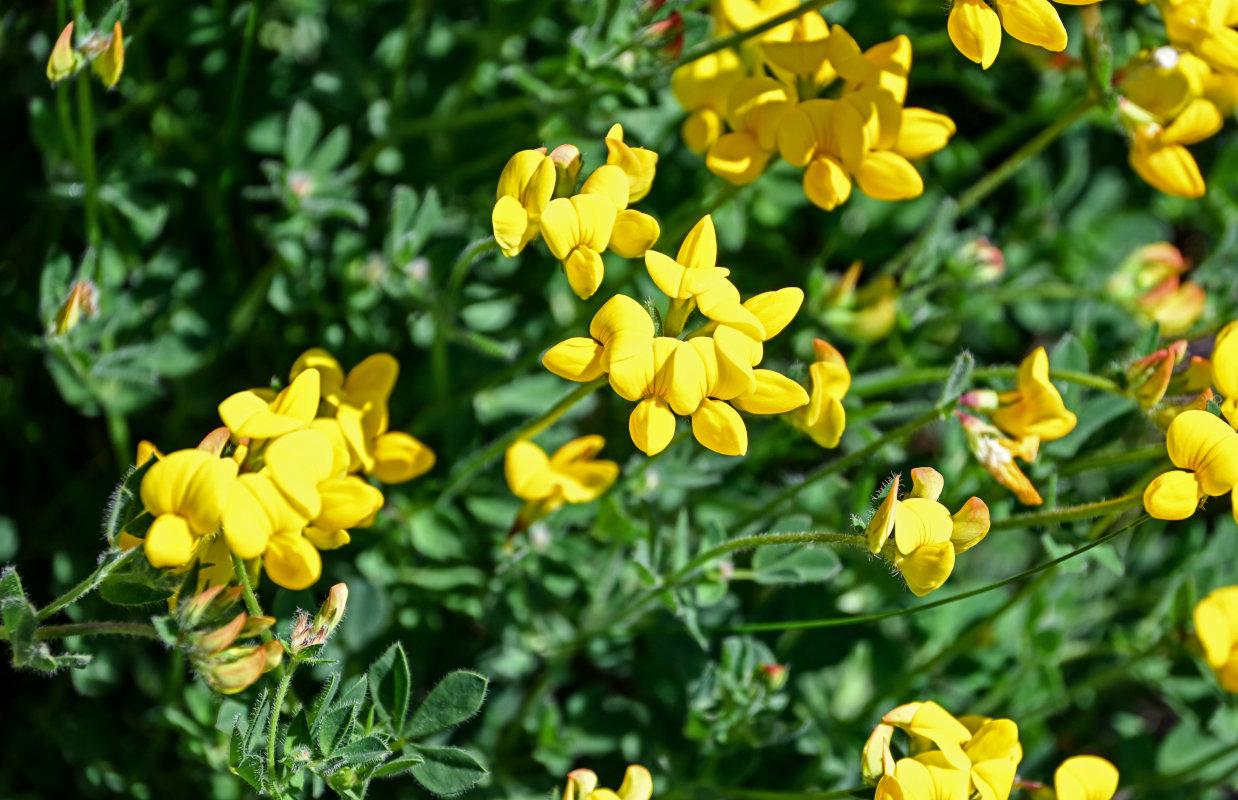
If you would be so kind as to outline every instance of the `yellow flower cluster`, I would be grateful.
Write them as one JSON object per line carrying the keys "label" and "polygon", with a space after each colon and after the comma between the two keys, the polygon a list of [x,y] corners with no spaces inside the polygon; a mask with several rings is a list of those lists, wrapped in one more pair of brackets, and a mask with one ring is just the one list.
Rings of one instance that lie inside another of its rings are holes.
{"label": "yellow flower cluster", "polygon": [[[1067,32],[1055,7],[1046,0],[992,0],[991,4],[985,0],[953,0],[948,20],[948,30],[951,40],[963,55],[986,69],[994,62],[1000,49],[1003,27],[1007,34],[1019,41],[1056,52],[1064,51],[1068,40]],[[1101,0],[1054,0],[1060,4],[1079,5],[1091,5]]]}
{"label": "yellow flower cluster", "polygon": [[[368,526],[384,502],[383,493],[360,476],[364,474],[387,483],[406,482],[433,467],[434,454],[409,434],[388,430],[388,400],[398,373],[398,362],[386,353],[368,357],[345,375],[335,358],[317,348],[303,354],[292,368],[290,384],[280,392],[258,389],[233,394],[218,406],[224,426],[205,438],[197,449],[180,450],[158,458],[142,478],[140,494],[146,511],[153,519],[141,543],[151,565],[161,568],[183,568],[200,558],[209,583],[225,582],[231,573],[230,554],[246,560],[259,559],[273,582],[290,589],[303,589],[315,583],[321,574],[320,550],[335,549],[350,542],[349,528]],[[140,542],[130,535],[123,544],[134,547]]]}
{"label": "yellow flower cluster", "polygon": [[630,765],[625,772],[624,779],[618,791],[598,787],[598,776],[590,769],[575,769],[567,775],[567,784],[562,795],[562,800],[649,800],[652,796],[652,779],[647,769],[639,765]]}
{"label": "yellow flower cluster", "polygon": [[[739,411],[757,414],[782,414],[810,402],[803,387],[776,371],[757,368],[763,357],[763,344],[784,329],[801,307],[804,293],[796,287],[767,292],[741,302],[739,291],[728,279],[729,270],[717,266],[717,240],[711,217],[705,216],[689,233],[675,259],[653,251],[646,254],[646,265],[655,285],[671,299],[660,336],[649,313],[635,300],[623,294],[612,297],[592,318],[589,337],[573,337],[551,348],[543,358],[543,365],[557,376],[584,383],[607,375],[616,394],[637,404],[629,417],[629,431],[635,445],[649,456],[662,451],[674,436],[677,415],[691,417],[693,433],[702,445],[724,455],[743,455],[748,449],[748,432]],[[684,339],[678,338],[693,312],[698,310],[708,321]]]}
{"label": "yellow flower cluster", "polygon": [[902,574],[910,590],[918,596],[924,596],[943,585],[953,570],[957,555],[975,546],[987,535],[990,525],[989,508],[980,498],[973,496],[953,516],[938,500],[944,487],[944,478],[935,469],[922,467],[911,470],[913,487],[907,499],[899,499],[899,475],[887,486],[886,497],[871,519],[865,532],[870,553],[885,555]]}
{"label": "yellow flower cluster", "polygon": [[[1223,396],[1221,407],[1224,420],[1201,408],[1192,408],[1177,414],[1169,424],[1166,440],[1167,452],[1176,469],[1160,474],[1149,484],[1144,493],[1144,507],[1156,519],[1179,520],[1191,517],[1203,499],[1229,493],[1238,499],[1238,426],[1238,320],[1226,325],[1217,335],[1211,363],[1211,382]],[[1238,502],[1234,503],[1234,515],[1238,521]]]}
{"label": "yellow flower cluster", "polygon": [[607,163],[593,171],[576,194],[576,185],[582,165],[578,149],[566,144],[547,155],[544,148],[519,151],[509,160],[500,177],[492,219],[493,234],[505,256],[515,256],[540,235],[553,255],[561,262],[573,291],[584,300],[594,295],[604,276],[602,253],[609,250],[624,258],[640,258],[657,241],[661,230],[655,218],[628,206],[647,196],[656,171],[657,153],[644,148],[634,148],[625,143],[622,126],[615,124],[604,140],[608,149]]}
{"label": "yellow flower cluster", "polygon": [[[759,38],[759,52],[735,53],[726,49],[678,68],[672,78],[672,90],[689,115],[681,132],[689,148],[704,154],[707,169],[738,186],[754,182],[777,154],[795,167],[804,168],[803,185],[808,199],[829,211],[849,199],[853,182],[869,196],[883,200],[904,200],[923,193],[923,180],[911,162],[943,148],[956,129],[949,117],[925,109],[904,107],[912,56],[911,41],[904,35],[865,50],[840,25],[828,26],[819,13],[809,12],[792,23],[776,27]],[[829,99],[820,96],[824,88],[841,80],[841,91]]]}
{"label": "yellow flower cluster", "polygon": [[1140,247],[1124,259],[1108,282],[1106,287],[1109,293],[1147,324],[1158,323],[1161,336],[1172,337],[1184,335],[1199,321],[1205,309],[1206,293],[1200,284],[1182,278],[1192,265],[1177,247],[1168,242],[1157,242]]}
{"label": "yellow flower cluster", "polygon": [[110,32],[92,30],[82,40],[74,42],[74,22],[70,21],[62,31],[52,49],[46,68],[46,75],[49,81],[58,83],[77,73],[86,63],[90,63],[92,70],[104,86],[110,89],[116,86],[123,71],[124,63],[124,40],[121,22],[116,20]]}
{"label": "yellow flower cluster", "polygon": [[[1009,719],[992,719],[972,714],[956,718],[934,701],[907,703],[888,712],[873,732],[863,750],[862,771],[865,782],[876,786],[874,800],[965,800],[973,796],[989,800],[1009,800],[1023,754],[1017,723]],[[1075,756],[1064,761],[1055,772],[1056,800],[1110,800],[1117,790],[1119,773],[1107,760],[1094,756]],[[916,755],[896,759],[892,748],[894,733],[901,730],[910,737],[909,750]]]}
{"label": "yellow flower cluster", "polygon": [[1230,3],[1195,0],[1153,0],[1163,18],[1169,45],[1142,52],[1130,67],[1120,87],[1119,117],[1131,140],[1130,163],[1137,174],[1153,187],[1177,197],[1196,198],[1205,194],[1206,184],[1193,157],[1186,147],[1215,135],[1238,104],[1238,32],[1232,27],[1238,23],[1238,13]]}
{"label": "yellow flower cluster", "polygon": [[963,424],[971,451],[991,475],[1026,504],[1041,504],[1042,498],[1014,460],[1015,455],[1030,463],[1037,457],[1040,442],[1060,439],[1076,427],[1076,415],[1066,408],[1061,395],[1050,380],[1048,355],[1041,346],[1027,356],[1019,366],[1016,389],[1004,392],[981,390],[966,393],[960,399],[960,405],[986,412],[992,425],[966,413],[956,412]]}

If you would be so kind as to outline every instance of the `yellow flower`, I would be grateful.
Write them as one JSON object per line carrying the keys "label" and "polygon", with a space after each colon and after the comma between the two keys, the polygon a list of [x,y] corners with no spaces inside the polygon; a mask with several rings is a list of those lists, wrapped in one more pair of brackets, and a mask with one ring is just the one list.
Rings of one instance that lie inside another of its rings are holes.
{"label": "yellow flower", "polygon": [[637,203],[648,194],[655,176],[658,153],[644,148],[632,148],[624,142],[624,132],[622,126],[617,123],[612,126],[605,139],[608,152],[607,164],[620,167],[629,180],[629,191],[628,202]]}
{"label": "yellow flower", "polygon": [[593,317],[590,326],[590,337],[573,337],[551,348],[542,359],[543,365],[554,374],[569,380],[584,382],[595,380],[610,371],[612,362],[621,368],[625,359],[640,355],[643,348],[653,341],[655,330],[651,317],[642,305],[626,295],[616,295],[606,302]]}
{"label": "yellow flower", "polygon": [[888,798],[894,800],[968,800],[968,776],[966,772],[952,767],[937,758],[930,758],[927,754],[913,758],[903,758],[896,763],[894,773],[883,777],[873,800]]}
{"label": "yellow flower", "polygon": [[[949,35],[959,52],[986,69],[992,64],[1000,48],[1002,28],[1015,39],[1056,52],[1064,50],[1067,43],[1067,33],[1055,8],[1046,0],[993,0],[993,8],[983,0],[954,0],[948,22]],[[1100,0],[1056,0],[1061,4],[1088,5]]]}
{"label": "yellow flower", "polygon": [[887,94],[900,106],[905,100],[908,80],[913,57],[911,40],[906,35],[900,35],[862,51],[854,38],[838,24],[831,26],[828,44],[831,63],[845,82],[845,93],[868,89],[875,89]]}
{"label": "yellow flower", "polygon": [[835,79],[836,73],[829,59],[829,27],[820,13],[808,13],[793,21],[789,38],[781,40],[769,40],[759,43],[764,59],[778,72],[785,73],[796,78],[806,79],[813,88],[826,86]]}
{"label": "yellow flower", "polygon": [[1238,32],[1231,27],[1237,20],[1229,3],[1206,0],[1165,0],[1157,4],[1164,20],[1166,33],[1171,43],[1191,52],[1206,62],[1216,70],[1232,72],[1238,70]]}
{"label": "yellow flower", "polygon": [[119,20],[114,23],[113,32],[101,54],[96,57],[92,63],[92,68],[98,76],[105,87],[112,88],[117,84],[123,70],[124,60],[123,31]]}
{"label": "yellow flower", "polygon": [[1059,392],[1050,380],[1048,356],[1043,347],[1038,347],[1021,362],[1018,372],[1016,390],[996,393],[996,407],[992,409],[992,394],[977,392],[969,393],[972,399],[979,402],[977,408],[990,408],[989,415],[994,424],[1012,437],[1029,442],[1033,454],[1039,442],[1061,438],[1073,430],[1077,422],[1075,414],[1067,409]]}
{"label": "yellow flower", "polygon": [[1057,800],[1110,800],[1117,790],[1119,774],[1116,768],[1105,759],[1094,756],[1075,756],[1064,761],[1055,772],[1054,782]]}
{"label": "yellow flower", "polygon": [[1207,139],[1219,131],[1224,123],[1218,108],[1208,100],[1200,98],[1193,101],[1166,127],[1154,121],[1142,122],[1128,104],[1120,104],[1120,115],[1132,135],[1132,144],[1129,156],[1129,164],[1139,176],[1156,189],[1178,197],[1197,198],[1205,194],[1206,186],[1197,164],[1186,146]]}
{"label": "yellow flower", "polygon": [[971,737],[962,749],[970,762],[969,778],[971,789],[982,800],[1007,800],[1013,787],[1019,762],[1022,758],[1022,748],[1018,739],[1018,725],[1009,719],[988,719],[977,717],[964,717],[959,720],[971,731]]}
{"label": "yellow flower", "polygon": [[652,779],[647,769],[638,765],[631,765],[626,769],[623,781],[617,792],[607,789],[597,787],[598,779],[593,771],[586,769],[578,769],[568,773],[568,781],[562,796],[562,800],[652,800]]}
{"label": "yellow flower", "polygon": [[736,185],[745,185],[756,180],[778,148],[778,130],[783,118],[793,107],[794,99],[785,85],[772,78],[759,76],[744,78],[736,82],[728,96],[726,119],[732,130],[718,138],[708,150],[705,161],[710,171]]}
{"label": "yellow flower", "polygon": [[1232,491],[1238,483],[1238,433],[1221,419],[1204,410],[1187,410],[1176,416],[1169,425],[1166,445],[1171,462],[1178,468],[1157,476],[1144,491],[1144,507],[1153,518],[1168,520],[1181,520],[1192,516],[1203,496],[1217,496]]}
{"label": "yellow flower", "polygon": [[538,236],[540,215],[551,200],[555,190],[556,172],[554,163],[545,153],[544,148],[520,151],[510,158],[500,176],[497,192],[497,200],[492,212],[492,222],[495,238],[505,256],[514,256]]}
{"label": "yellow flower", "polygon": [[313,426],[331,435],[330,429],[337,426],[350,456],[349,472],[362,471],[384,483],[392,484],[410,481],[430,470],[435,465],[435,455],[431,449],[407,433],[389,430],[388,400],[398,377],[399,365],[395,358],[385,353],[374,354],[364,359],[345,374],[338,361],[322,348],[314,348],[302,354],[293,365],[289,375],[294,384],[309,372],[320,376],[322,413]]}
{"label": "yellow flower", "polygon": [[[940,587],[952,572],[957,555],[973,547],[987,535],[990,523],[988,508],[980,498],[973,497],[952,517],[946,507],[937,501],[944,484],[941,474],[930,468],[912,469],[913,489],[907,500],[898,500],[898,479],[894,480],[888,489],[886,498],[866,528],[869,548],[874,554],[884,552],[903,575],[910,590],[918,596],[923,596]],[[893,547],[887,542],[892,532]]]}
{"label": "yellow flower", "polygon": [[320,384],[318,371],[310,370],[295,377],[288,386],[272,397],[270,390],[258,389],[236,393],[224,400],[218,407],[220,418],[236,438],[270,439],[307,427],[314,418],[319,404]]}
{"label": "yellow flower", "polygon": [[793,412],[792,419],[795,425],[805,432],[819,445],[826,448],[836,448],[845,428],[846,416],[842,401],[850,387],[851,377],[844,358],[838,350],[823,340],[814,338],[814,352],[816,359],[809,367],[811,390],[808,405]]}
{"label": "yellow flower", "polygon": [[200,538],[212,533],[217,529],[237,471],[237,463],[229,459],[222,459],[202,450],[190,449],[170,453],[151,466],[141,481],[140,494],[144,506],[154,519],[145,538],[144,549],[149,562],[156,567],[181,567],[191,560]]}
{"label": "yellow flower", "polygon": [[605,441],[602,436],[591,435],[578,438],[562,446],[549,458],[541,448],[529,441],[517,441],[507,448],[505,459],[505,475],[512,494],[538,507],[537,517],[548,514],[565,503],[584,503],[594,501],[613,484],[619,473],[619,465],[615,462],[593,458],[604,447]]}
{"label": "yellow flower", "polygon": [[654,455],[664,450],[674,436],[677,415],[688,416],[700,409],[707,387],[706,366],[696,349],[683,341],[663,336],[652,340],[648,346],[634,350],[619,370],[613,364],[609,375],[612,388],[623,398],[637,403],[629,418],[629,432],[636,447],[648,455]]}
{"label": "yellow flower", "polygon": [[660,234],[660,226],[652,216],[628,207],[629,180],[620,167],[608,164],[601,166],[590,175],[581,188],[581,194],[597,194],[609,198],[618,210],[607,247],[611,251],[624,258],[641,258],[656,242]]}
{"label": "yellow flower", "polygon": [[1197,604],[1193,614],[1196,632],[1206,661],[1215,674],[1222,687],[1228,692],[1238,692],[1238,586],[1228,586],[1213,591]]}
{"label": "yellow flower", "polygon": [[[905,704],[890,711],[882,717],[882,722],[903,730],[913,737],[913,741],[918,739],[934,745],[953,769],[962,771],[966,783],[966,771],[970,766],[970,761],[964,752],[963,745],[969,741],[972,734],[970,730],[939,704],[929,701]],[[925,744],[920,750],[929,749]]]}
{"label": "yellow flower", "polygon": [[1212,382],[1224,397],[1221,406],[1222,412],[1231,425],[1238,428],[1238,321],[1233,321],[1224,326],[1216,337],[1212,358]]}
{"label": "yellow flower", "polygon": [[600,285],[604,275],[604,265],[601,255],[609,243],[619,210],[609,197],[599,194],[580,194],[569,198],[559,198],[551,201],[542,213],[541,224],[542,235],[550,251],[563,265],[571,288],[582,300],[591,297]]}
{"label": "yellow flower", "polygon": [[690,150],[703,155],[724,132],[728,97],[731,89],[746,73],[738,56],[734,51],[726,49],[691,62],[676,69],[671,77],[671,88],[680,105],[690,114],[681,127],[681,137]]}
{"label": "yellow flower", "polygon": [[60,82],[74,74],[81,65],[81,57],[73,47],[73,36],[74,22],[70,21],[62,31],[55,43],[50,54],[46,69],[46,77],[54,83]]}
{"label": "yellow flower", "polygon": [[850,175],[843,163],[842,145],[839,138],[837,115],[840,101],[825,99],[813,99],[798,103],[787,115],[777,134],[778,149],[783,159],[792,166],[806,168],[803,178],[803,189],[809,200],[819,207],[828,211],[843,203],[849,198],[852,188]]}
{"label": "yellow flower", "polygon": [[1002,435],[1001,431],[976,417],[956,410],[955,414],[962,423],[970,451],[992,477],[1009,490],[1023,503],[1029,505],[1042,505],[1043,500],[1029,479],[1014,460],[1016,455],[1029,462],[1035,458],[1034,439],[1014,441]]}
{"label": "yellow flower", "polygon": [[264,472],[239,475],[223,514],[224,532],[233,553],[247,559],[261,555],[268,575],[279,585],[292,589],[306,588],[315,582],[321,573],[321,559],[313,545],[303,538],[303,531],[310,518],[295,508],[268,473]]}

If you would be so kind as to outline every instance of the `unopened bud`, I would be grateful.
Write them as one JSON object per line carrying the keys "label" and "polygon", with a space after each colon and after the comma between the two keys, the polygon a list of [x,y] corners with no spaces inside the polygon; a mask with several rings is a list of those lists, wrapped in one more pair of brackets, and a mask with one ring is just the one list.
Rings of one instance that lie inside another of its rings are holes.
{"label": "unopened bud", "polygon": [[760,670],[763,680],[768,688],[775,691],[780,689],[786,684],[788,677],[788,671],[785,665],[775,663],[769,664],[761,665]]}
{"label": "unopened bud", "polygon": [[273,640],[262,645],[260,649],[263,653],[265,658],[265,662],[262,672],[264,673],[269,672],[275,669],[281,664],[284,653],[284,648],[282,644],[279,640]]}
{"label": "unopened bud", "polygon": [[196,449],[211,453],[217,457],[221,455],[224,448],[230,439],[231,433],[230,429],[226,427],[218,427],[206,435],[199,443]]}
{"label": "unopened bud", "polygon": [[233,644],[240,634],[246,623],[247,615],[242,611],[226,624],[207,633],[191,635],[191,640],[195,649],[206,655],[218,653]]}
{"label": "unopened bud", "polygon": [[124,60],[123,31],[119,20],[115,22],[112,34],[108,40],[101,54],[96,57],[92,63],[92,68],[105,87],[112,88],[116,86],[123,70]]}
{"label": "unopened bud", "polygon": [[650,49],[659,50],[670,59],[677,59],[682,52],[684,40],[684,23],[682,15],[677,11],[673,11],[664,19],[646,25],[638,34],[638,38]]}
{"label": "unopened bud", "polygon": [[92,317],[98,314],[98,291],[96,286],[91,280],[80,280],[75,282],[59,311],[57,317],[55,330],[57,335],[63,336],[75,328],[79,323],[82,317]]}
{"label": "unopened bud", "polygon": [[212,603],[224,589],[224,585],[209,587],[178,606],[178,614],[180,627],[184,629],[193,629],[202,620]]}
{"label": "unopened bud", "polygon": [[1179,340],[1169,346],[1133,362],[1127,371],[1128,380],[1132,388],[1132,395],[1143,408],[1148,409],[1158,404],[1165,395],[1170,385],[1174,368],[1185,356],[1187,340]]}
{"label": "unopened bud", "polygon": [[241,691],[256,682],[266,669],[268,662],[268,652],[262,647],[251,647],[247,648],[235,648],[222,654],[218,657],[200,665],[203,675],[216,690],[224,694],[233,694]]}
{"label": "unopened bud", "polygon": [[894,760],[890,746],[895,729],[892,724],[882,723],[875,728],[864,746],[862,753],[862,778],[866,784],[873,785],[877,784],[882,776],[893,773],[894,767]]}
{"label": "unopened bud", "polygon": [[569,197],[575,194],[582,165],[582,161],[579,149],[575,146],[570,144],[562,144],[549,153],[549,157],[553,163],[556,173],[556,180],[554,197]]}
{"label": "unopened bud", "polygon": [[986,237],[979,237],[965,244],[959,252],[958,258],[966,274],[979,283],[990,283],[999,279],[1005,273],[1005,262],[1004,253],[990,242]]}
{"label": "unopened bud", "polygon": [[329,590],[328,596],[311,622],[303,611],[297,617],[290,638],[291,652],[295,654],[306,648],[324,644],[337,627],[345,613],[348,596],[347,584],[338,583]]}
{"label": "unopened bud", "polygon": [[992,390],[973,390],[965,393],[958,399],[961,406],[982,410],[990,410],[998,408],[1000,404],[999,396],[997,392]]}
{"label": "unopened bud", "polygon": [[962,423],[969,448],[974,456],[992,477],[1009,490],[1025,505],[1039,505],[1044,501],[1033,485],[1014,460],[1017,454],[1029,462],[1035,458],[1039,441],[1037,437],[1027,437],[1021,440],[1009,440],[998,429],[978,418],[956,410],[956,415]]}
{"label": "unopened bud", "polygon": [[51,52],[46,69],[47,78],[54,83],[59,82],[73,75],[79,69],[82,58],[75,50],[73,46],[73,36],[74,22],[70,21],[58,38]]}

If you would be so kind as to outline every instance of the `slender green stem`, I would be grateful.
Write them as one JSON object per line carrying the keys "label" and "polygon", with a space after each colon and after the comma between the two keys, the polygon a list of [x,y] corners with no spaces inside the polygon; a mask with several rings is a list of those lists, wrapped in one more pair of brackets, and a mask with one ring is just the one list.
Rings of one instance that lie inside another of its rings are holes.
{"label": "slender green stem", "polygon": [[1088,543],[1060,557],[1028,569],[995,583],[939,600],[905,608],[876,614],[840,617],[815,620],[789,621],[740,625],[725,630],[732,633],[740,633],[838,627],[874,622],[895,617],[913,614],[940,607],[983,594],[1030,577],[1080,555],[1132,529],[1149,517],[1143,516],[1127,525],[1094,541]]}
{"label": "slender green stem", "polygon": [[[94,266],[98,256],[98,248],[101,242],[101,232],[98,199],[98,182],[95,158],[92,88],[90,84],[90,69],[82,69],[77,76],[79,138],[79,164],[84,184],[84,199],[87,241],[90,249],[79,267],[78,279],[93,279]],[[84,0],[74,0],[75,14],[79,17],[84,15]]]}
{"label": "slender green stem", "polygon": [[293,661],[279,683],[272,707],[268,732],[266,769],[268,776],[274,777],[276,773],[276,745],[279,720],[285,697],[288,691],[292,676],[296,669],[297,662]]}
{"label": "slender green stem", "polygon": [[1142,492],[1136,492],[1107,500],[1037,512],[1022,514],[999,520],[993,520],[989,531],[1022,528],[1038,525],[1053,525],[1078,520],[1093,518],[1138,507],[1142,504]]}
{"label": "slender green stem", "polygon": [[487,253],[498,249],[499,245],[492,235],[473,241],[463,249],[453,264],[448,279],[444,296],[449,304],[454,306],[462,285],[472,266],[479,258]]}
{"label": "slender green stem", "polygon": [[118,552],[113,558],[105,558],[93,572],[82,581],[37,612],[35,620],[41,622],[66,607],[72,604],[93,590],[113,571],[137,553],[139,549],[135,548],[130,550]]}
{"label": "slender green stem", "polygon": [[840,790],[822,791],[786,791],[751,789],[738,789],[728,788],[720,790],[714,790],[715,794],[733,800],[843,800],[847,798],[857,797],[872,792],[872,787],[866,786],[860,786]]}
{"label": "slender green stem", "polygon": [[[902,388],[945,381],[949,377],[950,367],[931,367],[907,369],[894,367],[858,376],[853,380],[848,396],[862,398],[882,395]],[[1050,370],[1050,379],[1085,386],[1125,397],[1125,393],[1116,382],[1100,376],[1069,370]],[[976,368],[972,373],[973,379],[1002,378],[1015,378],[1018,373],[1018,366]]]}
{"label": "slender green stem", "polygon": [[1071,476],[1094,470],[1111,468],[1117,466],[1164,458],[1168,455],[1165,444],[1095,456],[1074,461],[1059,468],[1058,472],[1059,476]]}
{"label": "slender green stem", "polygon": [[838,0],[807,0],[794,8],[766,20],[750,28],[736,32],[730,35],[704,42],[684,52],[673,66],[678,67],[725,49],[738,46],[747,40],[806,14],[832,4]]}
{"label": "slender green stem", "polygon": [[[111,635],[134,636],[157,639],[159,635],[153,626],[142,623],[108,622],[85,622],[41,627],[35,631],[35,639],[56,639],[74,636]],[[8,640],[8,634],[0,630],[0,640]]]}
{"label": "slender green stem", "polygon": [[238,583],[242,588],[242,596],[248,613],[252,616],[265,616],[254,591],[243,559],[237,556],[233,555],[234,572]]}
{"label": "slender green stem", "polygon": [[441,507],[451,501],[469,482],[478,471],[504,451],[512,442],[533,436],[550,426],[580,401],[607,383],[607,377],[602,377],[581,385],[560,400],[546,412],[521,426],[510,431],[476,452],[464,461],[461,466],[451,478],[439,497],[438,503]]}
{"label": "slender green stem", "polygon": [[941,418],[948,411],[936,407],[880,437],[859,450],[829,462],[808,476],[800,483],[787,487],[759,508],[744,516],[734,527],[740,529],[763,518],[805,488],[825,478],[835,474],[867,459],[886,445],[903,439],[911,435],[921,428]]}
{"label": "slender green stem", "polygon": [[1025,163],[1061,136],[1070,126],[1097,106],[1097,100],[1090,96],[1062,115],[1013,153],[1004,161],[978,181],[958,198],[955,214],[960,217],[965,214],[1008,180]]}

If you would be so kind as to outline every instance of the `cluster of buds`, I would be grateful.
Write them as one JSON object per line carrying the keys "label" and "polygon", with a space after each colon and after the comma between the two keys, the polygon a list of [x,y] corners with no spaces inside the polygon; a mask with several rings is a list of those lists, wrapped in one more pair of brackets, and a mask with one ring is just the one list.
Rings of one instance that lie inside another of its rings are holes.
{"label": "cluster of buds", "polygon": [[[1128,391],[1143,409],[1153,409],[1167,396],[1192,398],[1191,406],[1202,393],[1211,394],[1211,362],[1202,356],[1188,354],[1188,341],[1178,340],[1171,344],[1133,362],[1128,368],[1126,374]],[[1185,408],[1173,407],[1172,415]]]}
{"label": "cluster of buds", "polygon": [[106,88],[113,88],[118,83],[124,64],[124,50],[122,25],[117,19],[110,32],[93,30],[75,42],[74,37],[75,22],[69,22],[58,38],[50,54],[46,70],[47,78],[54,83],[58,83],[72,76],[89,63],[93,71]]}
{"label": "cluster of buds", "polygon": [[251,685],[263,674],[278,667],[284,655],[284,647],[278,640],[272,639],[264,643],[238,643],[238,641],[257,637],[269,630],[276,620],[268,616],[252,616],[242,611],[232,614],[241,599],[242,587],[213,586],[179,605],[176,616],[180,639],[179,643],[187,654],[193,668],[216,690],[225,694],[237,693]]}
{"label": "cluster of buds", "polygon": [[862,262],[854,261],[846,271],[833,282],[824,297],[824,307],[820,316],[825,325],[851,340],[859,342],[875,342],[884,339],[894,327],[897,320],[897,300],[900,292],[893,276],[883,275],[857,289],[863,266]]}
{"label": "cluster of buds", "polygon": [[669,60],[678,59],[683,49],[685,30],[683,15],[677,10],[673,10],[662,19],[655,19],[665,4],[667,0],[645,0],[638,13],[643,26],[637,34],[638,38],[648,49],[657,51]]}
{"label": "cluster of buds", "polygon": [[1190,330],[1204,313],[1206,296],[1204,289],[1198,284],[1181,278],[1192,266],[1176,246],[1167,242],[1160,242],[1139,247],[1123,261],[1107,284],[1108,293],[1146,324],[1158,323],[1161,334],[1168,337],[1179,336]]}

